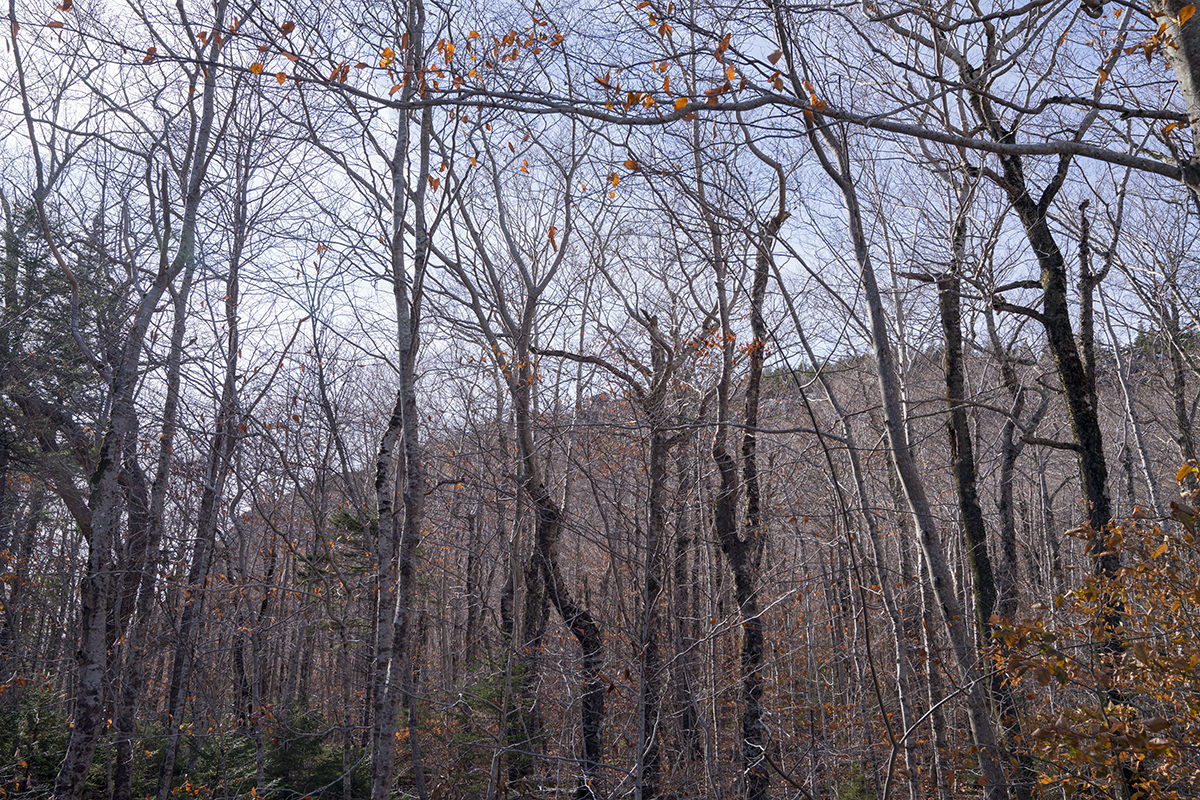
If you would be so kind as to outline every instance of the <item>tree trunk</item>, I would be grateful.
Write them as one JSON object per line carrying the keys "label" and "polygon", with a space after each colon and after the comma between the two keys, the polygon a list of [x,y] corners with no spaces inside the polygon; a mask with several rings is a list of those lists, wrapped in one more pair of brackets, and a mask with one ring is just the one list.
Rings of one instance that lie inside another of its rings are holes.
{"label": "tree trunk", "polygon": [[1001,763],[1001,755],[970,632],[964,621],[963,610],[954,591],[954,583],[920,473],[907,438],[898,382],[883,306],[862,222],[857,196],[848,171],[848,157],[844,144],[836,141],[828,131],[824,134],[836,154],[837,164],[831,162],[814,129],[810,128],[810,139],[824,168],[841,190],[869,316],[872,342],[875,353],[880,393],[892,459],[913,516],[926,571],[948,635],[965,690],[970,728],[978,751],[985,798],[989,800],[1007,800],[1008,781]]}
{"label": "tree trunk", "polygon": [[[1171,392],[1175,423],[1174,435],[1181,459],[1185,462],[1197,460],[1197,449],[1187,402],[1187,386],[1183,355],[1184,342],[1180,336],[1179,309],[1176,301],[1172,300],[1163,304],[1162,314],[1166,329],[1167,347],[1171,365]],[[1186,486],[1192,489],[1196,488],[1198,482],[1195,474],[1188,475]]]}
{"label": "tree trunk", "polygon": [[204,596],[214,549],[225,482],[238,441],[237,429],[240,413],[237,392],[238,367],[241,349],[239,334],[239,276],[243,238],[236,239],[229,269],[225,301],[226,323],[228,328],[225,358],[225,373],[208,455],[196,525],[196,538],[186,585],[182,593],[183,605],[176,646],[173,657],[164,734],[166,739],[158,779],[157,800],[167,800],[171,792],[180,739],[184,728],[183,717],[191,675],[195,665],[198,632],[203,626]]}
{"label": "tree trunk", "polygon": [[1186,109],[1192,136],[1192,157],[1182,165],[1184,182],[1195,192],[1200,193],[1200,27],[1194,23],[1179,25],[1180,11],[1190,6],[1195,10],[1192,0],[1151,0],[1150,11],[1155,22],[1163,26],[1166,37],[1161,49],[1177,80]]}
{"label": "tree trunk", "polygon": [[159,551],[164,522],[164,513],[171,469],[174,438],[178,422],[178,405],[183,343],[186,330],[186,308],[192,281],[193,265],[186,267],[183,282],[175,297],[173,326],[168,361],[168,372],[157,464],[146,511],[144,554],[127,568],[137,571],[130,582],[131,572],[126,572],[126,601],[133,616],[133,622],[122,646],[123,656],[113,717],[114,735],[116,739],[116,763],[114,769],[114,800],[132,799],[133,761],[133,741],[136,734],[136,707],[144,686],[147,655],[146,645],[156,593]]}
{"label": "tree trunk", "polygon": [[[402,434],[403,516],[399,538],[388,545],[388,556],[395,558],[394,602],[387,602],[392,586],[380,590],[381,604],[377,615],[376,694],[374,701],[371,800],[386,800],[392,796],[395,767],[395,736],[399,703],[406,687],[403,675],[414,591],[415,566],[424,518],[425,476],[420,440],[419,410],[416,391],[422,287],[431,247],[425,209],[432,131],[432,108],[426,107],[420,112],[419,133],[415,148],[419,162],[411,191],[407,162],[413,144],[407,111],[399,112],[396,139],[390,163],[391,273],[396,310],[398,386],[396,404],[387,435]],[[425,15],[423,2],[416,0],[406,5],[402,25],[409,40],[403,54],[405,78],[400,103],[409,104],[425,87],[422,68]],[[410,277],[405,248],[406,212],[412,204],[414,240]],[[392,575],[390,564],[380,570]]]}
{"label": "tree trunk", "polygon": [[688,568],[695,537],[688,511],[694,466],[689,447],[685,442],[678,457],[678,513],[676,519],[673,558],[673,608],[675,655],[669,663],[679,721],[678,726],[679,759],[685,781],[693,779],[692,769],[704,757],[699,726],[699,711],[696,706],[696,651],[698,642],[694,634],[694,617],[692,604],[693,586]]}
{"label": "tree trunk", "polygon": [[665,510],[666,479],[670,445],[660,407],[648,409],[651,427],[648,470],[649,476],[648,510],[643,571],[640,696],[639,709],[639,739],[638,774],[635,783],[635,796],[641,800],[650,800],[658,795],[661,769],[661,681],[662,665],[659,650],[659,638],[662,625],[659,607],[665,580],[666,558],[664,553],[666,533]]}
{"label": "tree trunk", "polygon": [[1099,289],[1099,294],[1105,327],[1113,353],[1114,363],[1128,421],[1132,431],[1150,501],[1151,508],[1157,518],[1162,518],[1164,514],[1150,455],[1143,435],[1141,422],[1138,418],[1127,374],[1121,344],[1117,338],[1103,289]]}
{"label": "tree trunk", "polygon": [[[87,566],[80,585],[80,646],[76,654],[76,680],[73,719],[65,756],[55,782],[55,800],[80,800],[105,720],[106,700],[105,685],[110,669],[106,633],[111,595],[110,551],[119,538],[122,513],[120,477],[124,468],[122,448],[131,432],[136,429],[137,411],[134,400],[140,376],[139,366],[148,331],[159,302],[171,281],[194,259],[197,216],[210,154],[209,147],[213,124],[218,69],[205,70],[199,117],[193,119],[191,147],[183,181],[185,193],[177,251],[169,260],[164,250],[154,282],[138,302],[134,319],[112,370],[111,405],[96,466],[90,480],[91,525],[89,529]],[[65,275],[74,276],[59,253],[44,206],[46,188],[39,169],[36,204],[43,237]],[[215,27],[223,27],[226,2],[221,0],[214,10]],[[167,183],[164,175],[159,201],[167,205]],[[218,45],[214,39],[208,46],[209,58],[216,59]],[[30,135],[33,140],[32,122],[26,109]],[[72,306],[77,309],[77,286]],[[20,58],[14,44],[14,58]]]}
{"label": "tree trunk", "polygon": [[769,787],[761,671],[763,659],[763,632],[758,599],[757,573],[765,541],[761,515],[761,493],[757,463],[757,429],[764,356],[769,334],[762,313],[774,242],[787,215],[783,209],[767,223],[762,240],[757,243],[750,311],[753,340],[750,344],[741,457],[742,477],[746,496],[744,521],[739,532],[737,517],[740,490],[736,459],[727,450],[730,412],[728,395],[731,387],[734,337],[730,324],[730,308],[726,292],[727,266],[713,221],[708,221],[712,232],[723,351],[721,383],[718,388],[719,406],[718,430],[711,449],[720,480],[714,507],[714,530],[733,576],[735,597],[739,607],[742,635],[740,666],[742,710],[741,731],[742,793],[745,800],[765,800]]}
{"label": "tree trunk", "polygon": [[581,670],[583,681],[580,712],[582,744],[581,771],[576,789],[577,799],[595,797],[599,765],[603,759],[601,742],[605,686],[600,677],[603,641],[601,630],[589,612],[574,600],[559,566],[557,549],[562,527],[563,513],[547,490],[537,465],[533,439],[530,399],[531,373],[527,357],[522,357],[522,366],[517,367],[518,378],[512,387],[518,444],[522,466],[521,483],[535,510],[534,547],[531,562],[536,565],[546,596],[580,645],[582,657]]}
{"label": "tree trunk", "polygon": [[960,280],[956,270],[959,262],[957,257],[963,246],[961,237],[965,235],[965,220],[960,220],[955,231],[955,258],[952,264],[952,271],[939,276],[937,282],[940,315],[945,343],[945,375],[949,444],[968,565],[971,572],[975,595],[976,626],[985,645],[990,637],[992,627],[991,618],[996,609],[997,593],[982,509],[978,497],[976,468],[966,408],[965,381],[963,366],[963,339],[961,327]]}

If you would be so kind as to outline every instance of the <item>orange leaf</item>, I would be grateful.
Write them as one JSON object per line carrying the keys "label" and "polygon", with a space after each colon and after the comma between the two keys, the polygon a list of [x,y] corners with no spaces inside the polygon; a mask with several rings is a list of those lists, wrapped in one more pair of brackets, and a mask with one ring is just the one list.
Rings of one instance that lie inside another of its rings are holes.
{"label": "orange leaf", "polygon": [[52,21],[47,24],[52,29],[63,29],[63,23],[59,21]]}
{"label": "orange leaf", "polygon": [[258,62],[253,62],[249,68],[250,72],[253,74],[261,74],[264,68],[263,64]]}
{"label": "orange leaf", "polygon": [[624,161],[624,166],[628,169],[632,171],[636,171],[640,168],[637,162],[632,159],[628,159]]}
{"label": "orange leaf", "polygon": [[146,52],[146,54],[143,60],[143,63],[146,63],[150,61],[154,58],[156,51],[156,47],[151,46]]}
{"label": "orange leaf", "polygon": [[392,86],[387,94],[390,96],[394,95],[402,87],[398,84]]}
{"label": "orange leaf", "polygon": [[557,230],[556,226],[550,226],[549,231],[549,239],[553,248],[554,252],[557,252],[557,245],[555,239],[555,237]]}
{"label": "orange leaf", "polygon": [[287,77],[286,73],[282,72],[278,72],[275,76],[277,83],[281,85],[285,82]]}
{"label": "orange leaf", "polygon": [[434,192],[439,188],[440,183],[440,179],[429,176],[428,179],[431,187]]}
{"label": "orange leaf", "polygon": [[1181,26],[1187,22],[1195,13],[1196,9],[1195,3],[1192,3],[1180,9],[1177,21],[1177,24]]}
{"label": "orange leaf", "polygon": [[674,105],[675,111],[680,111],[687,105],[688,101],[686,97],[680,97],[675,100]]}
{"label": "orange leaf", "polygon": [[285,35],[290,34],[295,28],[295,23],[291,21],[285,21],[281,26],[281,32]]}

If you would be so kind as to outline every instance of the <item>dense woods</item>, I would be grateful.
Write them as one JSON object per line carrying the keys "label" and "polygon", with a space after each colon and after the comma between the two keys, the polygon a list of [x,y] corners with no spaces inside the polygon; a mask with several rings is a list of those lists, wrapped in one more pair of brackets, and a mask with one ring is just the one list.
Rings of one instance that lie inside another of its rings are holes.
{"label": "dense woods", "polygon": [[1200,262],[1200,19],[1186,0],[635,2],[194,0],[8,0],[0,88],[2,241],[0,283],[0,796],[7,798],[256,798],[898,800],[1200,797]]}

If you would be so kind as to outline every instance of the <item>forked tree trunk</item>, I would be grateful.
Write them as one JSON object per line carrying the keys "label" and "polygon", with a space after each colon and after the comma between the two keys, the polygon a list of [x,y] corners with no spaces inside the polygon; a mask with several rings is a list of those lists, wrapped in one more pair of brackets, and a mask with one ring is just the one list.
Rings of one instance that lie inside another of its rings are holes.
{"label": "forked tree trunk", "polygon": [[130,581],[128,572],[125,602],[133,615],[132,624],[122,646],[122,667],[118,682],[113,721],[116,749],[113,785],[113,800],[128,800],[132,799],[133,760],[136,708],[144,687],[147,656],[146,645],[157,587],[158,560],[177,419],[183,342],[186,329],[186,308],[191,286],[192,268],[189,264],[182,285],[175,296],[173,325],[168,361],[168,370],[163,419],[155,476],[150,488],[146,512],[144,551],[137,568],[136,580]]}
{"label": "forked tree trunk", "polygon": [[[169,258],[164,249],[152,284],[140,299],[110,375],[111,404],[95,469],[89,483],[91,491],[87,565],[80,586],[80,645],[76,655],[76,676],[72,725],[64,758],[55,781],[55,800],[77,800],[81,797],[101,733],[105,726],[109,700],[105,686],[111,678],[107,631],[112,594],[110,553],[120,538],[124,493],[119,480],[125,469],[123,448],[138,425],[135,397],[140,377],[139,367],[149,329],[159,303],[168,286],[193,259],[197,218],[210,152],[218,69],[204,70],[199,115],[193,118],[189,155],[183,175],[185,193],[176,252]],[[49,190],[38,158],[35,199],[42,235],[56,262],[72,286],[72,331],[77,334],[79,288],[77,279],[59,251],[44,205]],[[19,51],[14,37],[13,48],[30,142],[38,147]],[[220,0],[214,8],[214,27],[223,27],[227,2]],[[218,45],[215,38],[207,45],[207,57],[216,61]],[[167,208],[167,183],[164,176],[159,201]],[[170,241],[169,231],[163,231],[162,241]]]}
{"label": "forked tree trunk", "polygon": [[165,743],[156,792],[158,800],[167,800],[171,792],[179,745],[185,725],[183,720],[191,676],[195,666],[199,632],[203,627],[205,589],[213,556],[225,483],[238,441],[237,428],[240,415],[237,393],[238,367],[241,349],[239,334],[239,275],[245,231],[241,231],[235,242],[228,272],[225,301],[227,336],[225,358],[225,373],[209,450],[196,523],[196,535],[192,559],[183,593],[183,608],[172,662],[167,711],[164,722]]}
{"label": "forked tree trunk", "polygon": [[[1028,242],[1040,267],[1041,311],[1022,310],[1041,322],[1058,372],[1073,433],[1081,482],[1092,536],[1089,547],[1097,574],[1113,577],[1119,565],[1119,555],[1104,546],[1105,528],[1111,520],[1111,505],[1107,489],[1107,467],[1095,398],[1094,372],[1089,366],[1090,342],[1085,341],[1082,351],[1073,334],[1066,263],[1049,223],[1048,208],[1061,183],[1051,182],[1039,200],[1034,199],[1027,185],[1024,166],[1019,156],[1007,155],[999,158],[1002,169],[998,179],[1024,228]],[[999,141],[1011,140],[1013,133],[1004,128],[986,96],[974,93],[971,98],[972,107],[993,138]],[[1111,616],[1110,624],[1115,627],[1119,615]],[[1061,169],[1070,163],[1064,158]]]}
{"label": "forked tree trunk", "polygon": [[[727,267],[720,236],[710,218],[722,340],[722,373],[718,393],[718,428],[711,451],[720,478],[714,505],[714,531],[732,575],[741,624],[740,674],[742,707],[741,734],[742,797],[746,800],[764,800],[770,790],[762,687],[763,633],[758,594],[758,571],[765,543],[761,514],[761,493],[757,461],[757,430],[764,358],[769,334],[762,312],[775,241],[788,213],[782,209],[766,225],[761,239],[758,243],[750,296],[752,342],[749,346],[749,365],[744,407],[744,432],[741,445],[741,474],[739,483],[738,460],[728,450],[734,340],[727,287]],[[740,483],[744,485],[746,498],[743,523],[738,522]]]}
{"label": "forked tree trunk", "polygon": [[580,646],[583,684],[580,703],[581,740],[581,768],[575,796],[581,799],[595,797],[598,784],[598,768],[603,759],[602,734],[605,686],[600,677],[603,655],[603,638],[601,630],[587,609],[574,599],[558,564],[558,545],[561,534],[563,517],[562,511],[547,490],[537,464],[533,438],[530,398],[532,371],[527,365],[516,369],[518,377],[511,388],[516,420],[516,430],[522,467],[521,483],[534,508],[535,516],[533,563],[537,569],[545,594]]}
{"label": "forked tree trunk", "polygon": [[[432,110],[427,107],[420,114],[420,130],[417,145],[419,165],[411,200],[415,238],[411,267],[405,256],[406,212],[410,202],[407,163],[411,141],[407,113],[400,113],[391,166],[391,269],[397,317],[398,396],[387,435],[400,436],[403,475],[403,515],[398,536],[388,548],[396,562],[382,571],[395,576],[393,602],[380,604],[377,620],[380,649],[376,656],[377,677],[372,744],[372,800],[387,800],[392,796],[395,771],[395,737],[399,707],[407,686],[403,673],[407,659],[408,634],[412,619],[416,560],[424,517],[425,477],[420,440],[419,410],[416,391],[422,282],[431,249],[430,234],[424,215],[432,133]],[[417,78],[417,66],[423,54],[424,7],[419,1],[408,5],[407,29],[412,38],[406,56],[405,102],[410,102],[424,81]]]}
{"label": "forked tree trunk", "polygon": [[[892,459],[912,514],[932,593],[938,605],[965,691],[970,728],[978,753],[984,793],[986,800],[1007,800],[1008,780],[1002,765],[999,744],[972,637],[954,589],[954,583],[924,484],[907,436],[898,378],[888,332],[888,325],[865,233],[856,192],[849,174],[848,155],[844,145],[827,132],[820,134],[810,125],[810,139],[823,166],[840,190],[843,199],[868,313],[885,423]],[[823,135],[837,158],[834,163],[817,136]]]}

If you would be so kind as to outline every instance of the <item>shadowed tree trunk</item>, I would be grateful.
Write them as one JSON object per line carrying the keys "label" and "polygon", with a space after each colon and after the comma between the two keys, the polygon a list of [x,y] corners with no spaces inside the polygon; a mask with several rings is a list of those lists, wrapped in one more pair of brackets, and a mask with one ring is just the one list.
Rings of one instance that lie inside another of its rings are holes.
{"label": "shadowed tree trunk", "polygon": [[167,710],[164,720],[165,743],[156,792],[158,800],[166,800],[171,792],[179,745],[185,726],[183,715],[188,695],[191,675],[196,665],[199,632],[203,627],[204,601],[224,493],[224,488],[238,440],[237,428],[241,417],[237,383],[241,345],[239,337],[239,275],[245,231],[241,230],[236,238],[227,276],[225,302],[227,333],[225,356],[225,372],[204,474],[204,481],[196,520],[195,539],[187,580],[182,592],[183,605],[172,663]]}
{"label": "shadowed tree trunk", "polygon": [[[599,675],[603,660],[603,638],[601,629],[587,609],[575,600],[563,575],[558,560],[558,548],[564,514],[546,488],[538,466],[533,436],[533,418],[531,407],[532,370],[526,349],[519,366],[511,369],[515,377],[510,381],[521,470],[520,482],[534,508],[534,547],[530,562],[531,572],[526,578],[540,583],[540,587],[580,646],[583,684],[580,702],[581,737],[581,771],[576,789],[576,798],[595,797],[599,765],[602,761],[602,727],[605,686]],[[540,602],[542,597],[527,590],[526,614],[537,614],[537,608],[530,608],[530,603]]]}
{"label": "shadowed tree trunk", "polygon": [[[110,701],[105,686],[111,682],[112,665],[109,655],[109,627],[114,599],[111,552],[119,546],[126,501],[122,478],[136,470],[136,464],[126,464],[130,439],[138,429],[138,411],[135,401],[148,333],[163,294],[194,257],[198,210],[203,193],[214,120],[218,69],[204,69],[197,105],[189,107],[188,156],[180,163],[180,181],[184,196],[176,249],[172,257],[166,249],[174,234],[168,229],[158,231],[161,237],[160,259],[147,290],[137,299],[130,322],[109,364],[98,360],[79,332],[79,281],[62,255],[44,205],[50,190],[41,157],[19,48],[13,36],[13,53],[26,125],[37,165],[34,200],[43,239],[71,288],[71,310],[69,325],[83,357],[96,367],[109,392],[109,407],[96,463],[89,480],[89,523],[85,531],[88,549],[87,565],[80,584],[80,644],[77,650],[73,716],[66,752],[55,782],[55,800],[77,800],[82,795],[100,736],[104,729]],[[165,173],[156,191],[151,188],[151,206],[163,209],[164,220],[171,220],[168,181]],[[219,45],[214,40],[197,49],[196,54],[217,62]],[[214,26],[223,27],[227,2],[220,0],[213,9]],[[15,3],[9,2],[10,18],[16,19]]]}
{"label": "shadowed tree trunk", "polygon": [[[979,755],[984,796],[989,800],[1006,800],[1009,796],[1007,779],[1001,761],[1001,754],[970,631],[965,624],[964,612],[954,589],[954,583],[920,472],[907,436],[898,377],[881,299],[855,189],[849,173],[849,162],[846,145],[827,129],[817,129],[814,119],[809,122],[809,138],[823,167],[836,184],[842,195],[869,316],[872,343],[876,357],[880,394],[892,460],[911,511],[931,590],[938,606],[965,689],[969,723]],[[833,154],[832,160],[820,137],[827,143]]]}
{"label": "shadowed tree trunk", "polygon": [[[1040,277],[1036,283],[1041,292],[1041,311],[1010,304],[998,299],[1005,287],[997,287],[996,308],[1032,317],[1042,324],[1058,372],[1073,433],[1081,483],[1092,533],[1090,551],[1098,574],[1114,576],[1119,564],[1119,555],[1104,546],[1104,530],[1111,519],[1111,505],[1107,489],[1107,467],[1095,399],[1094,373],[1085,357],[1091,346],[1089,341],[1082,353],[1073,333],[1066,263],[1049,223],[1048,210],[1063,181],[1070,163],[1070,156],[1060,157],[1059,171],[1036,201],[1027,186],[1023,161],[1018,155],[999,156],[1001,172],[990,175],[1005,191],[1023,227],[1040,269]],[[1014,141],[1014,132],[1004,128],[987,97],[977,93],[971,96],[972,107],[993,138],[1001,142]]]}
{"label": "shadowed tree trunk", "polygon": [[[723,250],[722,238],[710,213],[706,215],[711,233],[722,341],[722,373],[718,391],[718,426],[711,452],[718,471],[719,485],[714,504],[714,532],[733,577],[735,598],[738,604],[742,635],[740,662],[742,713],[741,725],[742,793],[745,800],[765,800],[769,787],[762,686],[763,632],[758,593],[758,572],[766,537],[762,528],[761,493],[757,461],[757,430],[764,356],[769,335],[762,312],[775,239],[788,214],[783,208],[784,196],[780,193],[778,213],[766,224],[757,248],[750,294],[750,314],[753,339],[749,346],[749,365],[744,404],[744,432],[741,445],[741,473],[739,485],[738,460],[729,451],[734,335],[730,324],[731,306],[728,294],[728,263]],[[743,484],[746,492],[744,521],[738,525],[739,495]]]}
{"label": "shadowed tree trunk", "polygon": [[[979,500],[976,464],[968,419],[961,310],[962,271],[965,260],[968,187],[959,191],[961,203],[952,233],[950,269],[936,277],[940,316],[945,344],[945,375],[949,444],[965,549],[974,594],[975,620],[981,646],[986,650],[990,646],[998,618],[1010,615],[1017,598],[1015,577],[1010,574],[1005,579],[1004,604],[999,601],[998,583],[992,564],[982,507]],[[994,673],[988,681],[993,702],[999,711],[1010,750],[1020,731],[1016,701],[1000,673]],[[1014,784],[1015,795],[1022,800],[1030,796],[1037,776],[1026,755],[1019,752],[1015,755],[1018,777]],[[1015,569],[1015,530],[1010,529],[1002,542],[1004,562]],[[1012,429],[1006,428],[1010,448],[1012,444]],[[1013,465],[1007,460],[1002,468],[1011,471]],[[1015,460],[1016,453],[1006,451],[1006,457]],[[1007,521],[1011,524],[1011,494]],[[1009,473],[1008,481],[1011,492],[1011,477]]]}
{"label": "shadowed tree trunk", "polygon": [[[526,784],[533,767],[531,748],[540,732],[531,722],[537,662],[545,625],[545,603],[551,604],[580,646],[582,687],[580,694],[580,769],[575,791],[577,798],[595,798],[599,784],[599,767],[603,760],[602,736],[605,686],[600,674],[603,661],[603,633],[593,614],[573,595],[560,566],[558,549],[565,513],[548,491],[535,437],[534,385],[539,378],[535,361],[537,320],[542,293],[565,259],[574,225],[571,188],[563,191],[564,216],[561,242],[552,241],[547,265],[535,261],[544,254],[523,252],[513,234],[498,166],[489,151],[491,186],[496,202],[496,222],[504,238],[503,256],[509,258],[508,271],[519,273],[520,298],[511,298],[499,277],[503,271],[495,262],[478,226],[466,214],[463,221],[479,259],[482,278],[467,271],[461,261],[448,263],[467,295],[462,302],[468,306],[489,349],[492,362],[501,375],[512,404],[519,467],[517,481],[534,512],[534,543],[525,571],[526,593],[517,647],[518,673],[512,682],[518,708],[510,710],[506,734],[509,757],[509,782],[520,792],[531,791]],[[571,187],[576,161],[563,168],[566,185]]]}
{"label": "shadowed tree trunk", "polygon": [[145,645],[156,595],[159,551],[164,522],[164,514],[172,461],[172,450],[176,431],[183,341],[186,330],[186,309],[191,286],[193,266],[189,265],[175,298],[162,431],[154,480],[150,487],[143,528],[142,553],[129,568],[137,572],[126,572],[124,602],[133,616],[132,625],[122,645],[122,666],[113,716],[116,756],[113,783],[113,800],[128,800],[132,797],[133,759],[136,708],[143,689],[148,654]]}
{"label": "shadowed tree trunk", "polygon": [[959,272],[965,243],[966,216],[959,216],[953,234],[951,270],[936,277],[940,316],[945,344],[945,379],[950,453],[968,564],[974,584],[977,627],[984,642],[990,637],[992,615],[996,609],[997,595],[994,573],[988,547],[986,526],[978,496],[977,475],[966,405],[963,342],[960,300],[961,280]]}
{"label": "shadowed tree trunk", "polygon": [[679,751],[676,755],[687,779],[695,765],[703,759],[699,714],[696,704],[696,650],[699,642],[695,638],[692,596],[700,587],[694,587],[689,572],[689,563],[695,544],[695,533],[688,507],[692,484],[692,475],[695,467],[688,437],[677,456],[679,477],[677,482],[679,502],[675,528],[672,562],[673,586],[673,613],[676,656],[669,662],[674,690],[674,702],[679,716],[678,731]]}
{"label": "shadowed tree trunk", "polygon": [[[407,646],[412,619],[416,561],[423,523],[425,495],[425,474],[420,441],[419,409],[416,390],[422,286],[431,250],[430,232],[425,216],[432,132],[432,110],[427,107],[419,115],[418,164],[415,187],[410,196],[407,160],[411,143],[408,116],[401,113],[390,168],[391,194],[391,276],[396,307],[398,384],[396,403],[386,436],[399,437],[403,484],[403,519],[389,523],[400,528],[388,548],[394,560],[395,585],[390,603],[383,591],[377,624],[391,630],[378,633],[381,649],[376,658],[377,679],[372,739],[372,800],[386,800],[392,796],[395,771],[395,736],[400,703],[407,690],[405,666],[408,662]],[[412,39],[405,53],[405,68],[412,80],[406,81],[406,97],[410,100],[420,88],[416,69],[423,54],[421,42],[425,18],[423,4],[414,1],[407,8],[406,28]],[[412,227],[415,232],[411,263],[406,256],[406,211],[411,206],[414,217]],[[420,774],[421,764],[413,763],[414,773]],[[381,507],[379,524],[385,524]]]}

